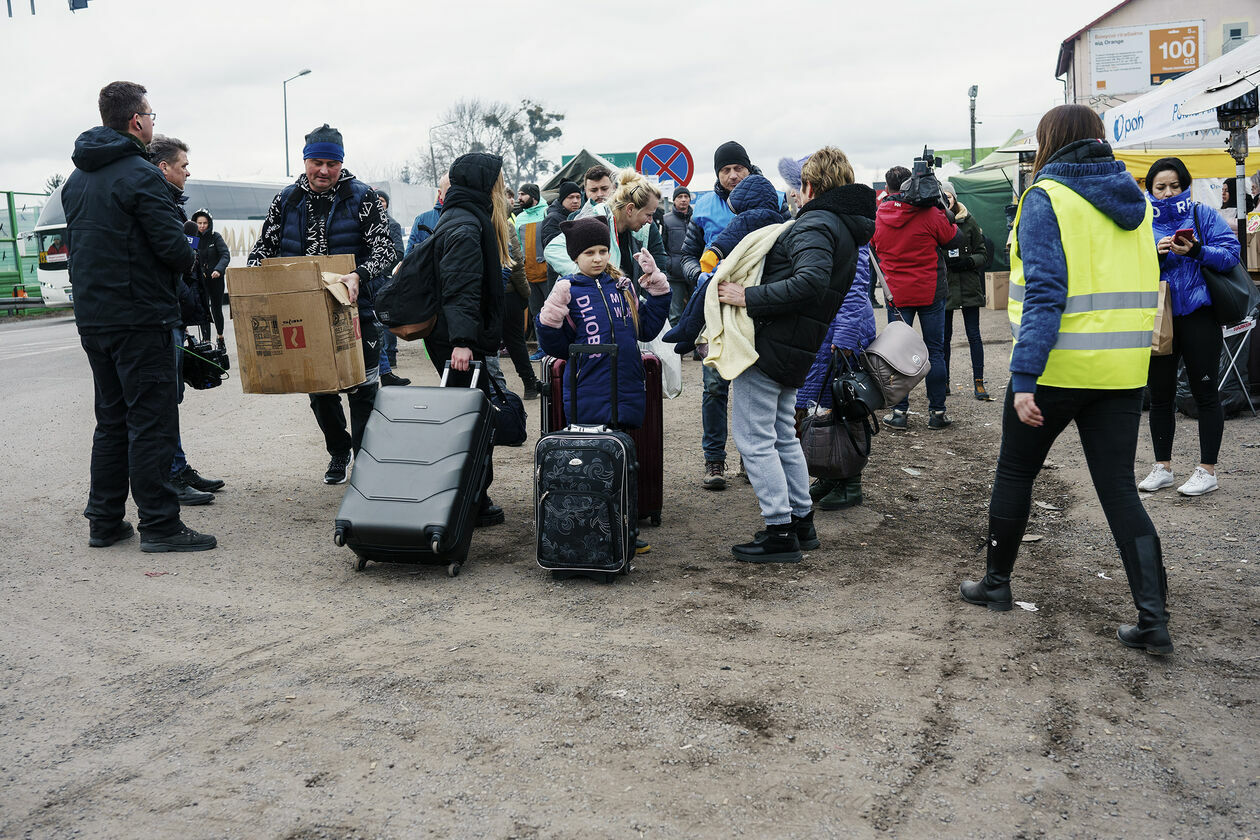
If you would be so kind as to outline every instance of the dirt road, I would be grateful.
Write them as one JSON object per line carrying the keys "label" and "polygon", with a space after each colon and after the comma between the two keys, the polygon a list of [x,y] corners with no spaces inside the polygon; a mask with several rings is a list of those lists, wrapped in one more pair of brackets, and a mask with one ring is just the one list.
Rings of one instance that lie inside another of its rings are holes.
{"label": "dirt road", "polygon": [[[666,406],[666,519],[632,573],[614,585],[551,580],[532,561],[531,447],[497,450],[495,497],[507,510],[507,525],[477,532],[470,562],[454,580],[441,569],[372,564],[361,574],[330,534],[342,490],[319,483],[327,459],[304,397],[241,396],[238,384],[189,396],[182,412],[183,442],[194,465],[229,482],[212,507],[185,510],[188,524],[219,535],[220,549],[201,555],[141,555],[137,541],[89,550],[82,510],[92,421],[90,373],[71,343],[40,358],[39,377],[3,380],[7,418],[39,433],[42,444],[3,448],[5,576],[0,584],[0,837],[489,838],[689,837],[1254,838],[1260,836],[1260,716],[1257,709],[1260,524],[1260,422],[1248,417],[1227,422],[1220,492],[1190,501],[1165,490],[1147,500],[1168,556],[1175,655],[1160,660],[1118,645],[1114,628],[1135,615],[1118,556],[1103,524],[1073,431],[1062,436],[1036,488],[1033,533],[1016,569],[1015,597],[1038,608],[996,615],[957,600],[958,580],[982,573],[981,541],[999,434],[1000,404],[952,398],[953,429],[929,433],[923,414],[911,415],[911,432],[878,435],[861,508],[818,516],[822,547],[797,566],[752,567],[732,562],[728,547],[760,527],[753,493],[742,481],[721,494],[699,490],[699,364],[685,361],[686,393]],[[1004,312],[984,312],[991,388],[1000,394],[1005,378]],[[402,374],[434,382],[417,346],[401,349]],[[1192,425],[1180,418],[1179,465],[1198,457]],[[15,344],[14,333],[1,334],[0,357]]]}

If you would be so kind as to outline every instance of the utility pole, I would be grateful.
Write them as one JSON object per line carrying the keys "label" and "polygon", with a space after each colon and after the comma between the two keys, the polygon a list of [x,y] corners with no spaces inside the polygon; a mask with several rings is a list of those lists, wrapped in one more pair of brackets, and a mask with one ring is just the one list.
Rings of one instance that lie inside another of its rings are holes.
{"label": "utility pole", "polygon": [[972,85],[969,89],[968,93],[970,101],[970,156],[972,165],[976,165],[976,135],[975,131],[976,123],[976,99],[978,91],[978,85]]}
{"label": "utility pole", "polygon": [[311,73],[311,69],[303,69],[297,74],[282,82],[284,118],[284,135],[286,170],[286,177],[290,177],[290,153],[288,140],[287,99],[287,83],[297,78]]}

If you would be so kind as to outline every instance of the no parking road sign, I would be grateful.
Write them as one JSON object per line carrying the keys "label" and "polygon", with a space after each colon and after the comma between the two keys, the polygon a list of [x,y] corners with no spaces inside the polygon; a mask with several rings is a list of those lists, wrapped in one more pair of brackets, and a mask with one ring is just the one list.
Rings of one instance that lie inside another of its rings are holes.
{"label": "no parking road sign", "polygon": [[667,138],[660,138],[648,142],[638,154],[636,161],[636,169],[645,176],[655,176],[660,180],[671,180],[680,186],[688,185],[695,170],[693,159],[689,151],[678,141]]}

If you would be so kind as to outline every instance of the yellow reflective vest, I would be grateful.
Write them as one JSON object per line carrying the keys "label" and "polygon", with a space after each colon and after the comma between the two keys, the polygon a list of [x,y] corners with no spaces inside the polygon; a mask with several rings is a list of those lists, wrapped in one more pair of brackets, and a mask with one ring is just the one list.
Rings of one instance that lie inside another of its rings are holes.
{"label": "yellow reflective vest", "polygon": [[[1064,388],[1123,389],[1142,387],[1147,382],[1160,272],[1152,225],[1153,211],[1148,201],[1142,225],[1127,232],[1070,187],[1047,178],[1033,185],[1046,192],[1058,221],[1068,277],[1067,298],[1057,337],[1037,384]],[[1018,238],[1018,226],[1026,191],[1017,210],[1012,243],[1008,311],[1014,341],[1017,345],[1026,283]]]}

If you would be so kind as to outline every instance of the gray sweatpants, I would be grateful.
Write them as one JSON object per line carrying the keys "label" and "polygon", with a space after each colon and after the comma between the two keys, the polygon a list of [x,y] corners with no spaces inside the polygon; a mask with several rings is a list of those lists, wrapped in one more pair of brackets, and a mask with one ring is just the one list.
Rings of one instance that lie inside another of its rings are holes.
{"label": "gray sweatpants", "polygon": [[730,406],[733,436],[747,475],[759,502],[763,518],[769,526],[790,523],[792,513],[802,518],[810,513],[812,506],[809,490],[809,476],[802,448],[795,434],[794,415],[797,389],[784,387],[752,366],[730,382]]}

